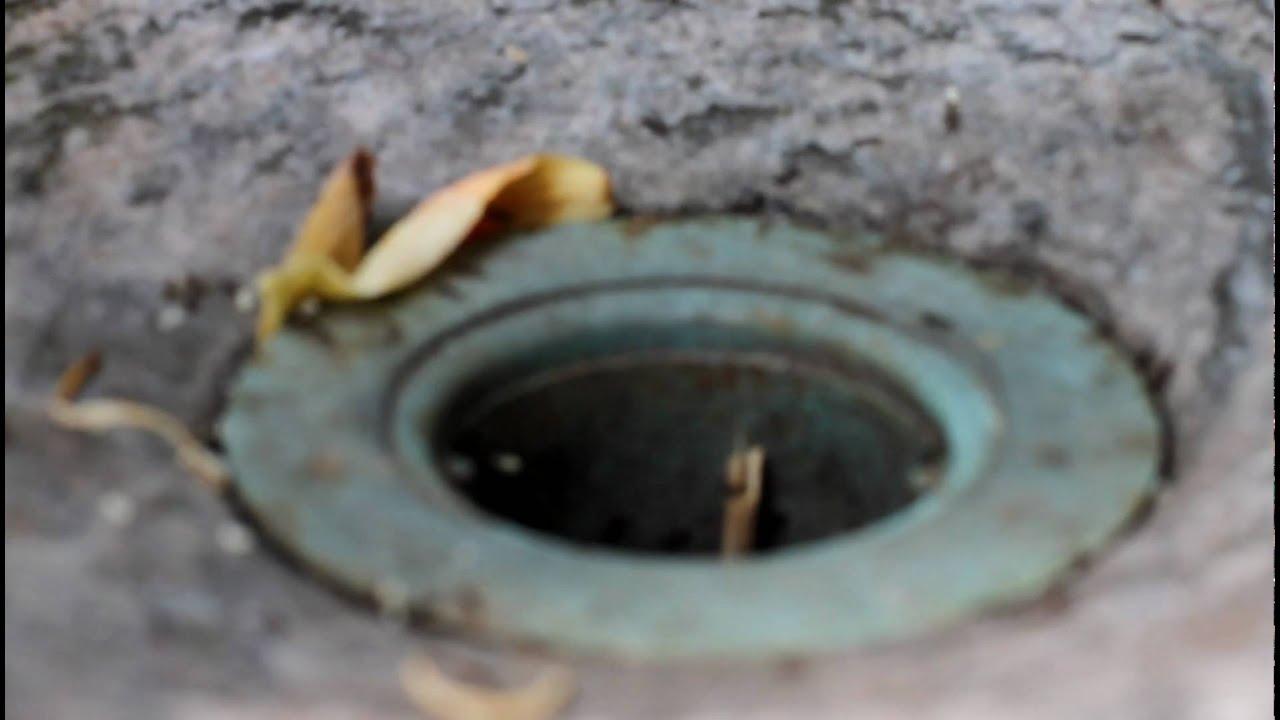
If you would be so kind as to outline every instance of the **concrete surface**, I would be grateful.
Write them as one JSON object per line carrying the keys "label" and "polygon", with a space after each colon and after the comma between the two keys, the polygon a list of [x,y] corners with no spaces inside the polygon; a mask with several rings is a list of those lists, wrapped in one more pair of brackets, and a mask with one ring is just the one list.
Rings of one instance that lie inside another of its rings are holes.
{"label": "concrete surface", "polygon": [[[7,0],[5,8],[5,650],[6,718],[413,718],[396,687],[394,665],[409,648],[431,646],[462,672],[517,677],[528,670],[514,654],[406,632],[334,596],[267,552],[227,553],[217,536],[232,514],[174,467],[164,447],[129,433],[90,439],[51,429],[39,406],[59,369],[89,346],[106,350],[109,364],[93,391],[156,401],[206,430],[251,321],[233,309],[234,287],[279,253],[330,165],[359,141],[380,155],[383,208],[395,209],[463,172],[540,148],[583,153],[614,171],[619,199],[633,213],[732,211],[785,214],[821,225],[858,227],[1055,277],[1146,359],[1177,433],[1174,479],[1147,521],[1046,601],[896,648],[765,668],[651,669],[587,663],[573,717],[1251,718],[1265,716],[1271,697],[1274,519],[1274,262],[1274,5],[1272,0],[975,0],[904,3],[865,0],[365,2],[193,0]],[[123,495],[136,503],[136,517],[123,526],[107,521]],[[948,130],[943,99],[950,85],[959,90],[959,122]]]}

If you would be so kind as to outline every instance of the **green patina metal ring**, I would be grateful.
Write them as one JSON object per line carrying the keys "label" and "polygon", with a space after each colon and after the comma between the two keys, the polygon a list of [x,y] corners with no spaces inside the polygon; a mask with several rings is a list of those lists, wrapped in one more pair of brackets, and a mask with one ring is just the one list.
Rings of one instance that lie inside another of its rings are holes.
{"label": "green patina metal ring", "polygon": [[[712,219],[641,225],[633,221],[562,227],[467,252],[421,287],[387,302],[330,308],[307,325],[288,329],[245,368],[235,385],[222,431],[239,492],[266,531],[322,575],[360,593],[397,597],[449,625],[568,648],[648,659],[759,658],[836,650],[905,637],[1044,590],[1080,557],[1098,549],[1155,487],[1159,446],[1157,418],[1130,363],[1086,321],[1054,301],[945,260],[882,246],[873,239],[834,237],[777,223]],[[803,520],[764,532],[777,546],[738,563],[695,554],[714,539],[721,457],[743,440],[767,447],[779,506]]]}

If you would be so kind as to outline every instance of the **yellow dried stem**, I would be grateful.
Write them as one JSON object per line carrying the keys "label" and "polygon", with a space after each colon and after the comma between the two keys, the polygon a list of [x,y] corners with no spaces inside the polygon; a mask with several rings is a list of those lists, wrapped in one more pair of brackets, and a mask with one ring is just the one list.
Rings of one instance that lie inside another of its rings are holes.
{"label": "yellow dried stem", "polygon": [[180,462],[214,491],[223,491],[229,480],[229,471],[221,458],[210,450],[177,418],[155,407],[131,401],[111,399],[103,399],[76,401],[75,397],[101,366],[101,356],[96,353],[91,353],[71,365],[60,378],[48,409],[49,416],[57,424],[77,431],[97,433],[126,428],[139,429],[154,434],[173,447]]}
{"label": "yellow dried stem", "polygon": [[550,667],[527,686],[511,689],[491,689],[468,684],[449,677],[429,658],[419,656],[407,659],[401,664],[400,675],[402,687],[415,706],[430,717],[442,720],[549,720],[561,713],[571,700],[575,691],[574,675],[567,668]]}

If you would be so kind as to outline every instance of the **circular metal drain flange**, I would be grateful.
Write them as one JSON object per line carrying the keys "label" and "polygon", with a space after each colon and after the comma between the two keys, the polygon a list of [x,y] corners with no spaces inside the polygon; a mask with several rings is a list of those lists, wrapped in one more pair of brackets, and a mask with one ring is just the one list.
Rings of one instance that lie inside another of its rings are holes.
{"label": "circular metal drain flange", "polygon": [[[1044,590],[1079,558],[1099,548],[1155,487],[1159,441],[1156,415],[1130,363],[1085,320],[1051,299],[949,261],[774,223],[715,219],[655,224],[627,222],[569,226],[469,250],[418,289],[386,302],[331,308],[307,325],[287,329],[242,371],[221,428],[240,494],[266,531],[312,568],[351,590],[399,599],[449,625],[566,648],[650,659],[755,658],[835,650],[905,637]],[[778,523],[766,552],[735,563],[697,554],[712,551],[724,457],[742,441],[775,448],[766,485],[776,487]]]}

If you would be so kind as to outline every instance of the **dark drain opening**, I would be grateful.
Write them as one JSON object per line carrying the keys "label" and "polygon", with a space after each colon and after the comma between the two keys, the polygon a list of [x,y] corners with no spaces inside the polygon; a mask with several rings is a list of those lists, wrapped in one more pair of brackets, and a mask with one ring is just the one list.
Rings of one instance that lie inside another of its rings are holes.
{"label": "dark drain opening", "polygon": [[726,458],[736,448],[758,443],[767,451],[765,490],[757,523],[757,552],[812,541],[860,528],[906,507],[931,487],[942,468],[943,446],[939,429],[904,390],[881,372],[834,357],[815,346],[754,342],[748,331],[686,328],[615,332],[609,337],[576,338],[542,350],[503,370],[484,374],[452,401],[435,444],[441,466],[460,492],[485,511],[529,528],[582,544],[653,553],[710,554],[719,552]]}

